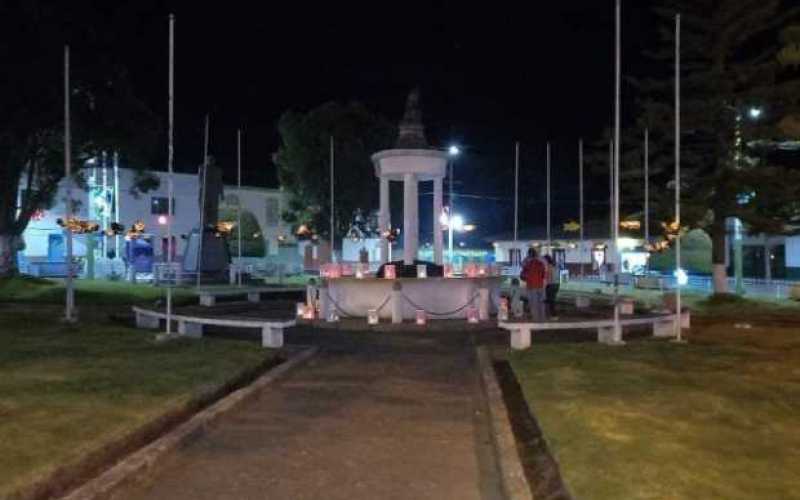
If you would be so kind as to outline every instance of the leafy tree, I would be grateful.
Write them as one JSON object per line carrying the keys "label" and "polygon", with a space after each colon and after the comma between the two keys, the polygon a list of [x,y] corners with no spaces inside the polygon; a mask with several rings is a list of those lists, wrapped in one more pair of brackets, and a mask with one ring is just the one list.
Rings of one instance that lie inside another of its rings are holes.
{"label": "leafy tree", "polygon": [[[72,52],[71,93],[73,162],[76,172],[76,183],[80,184],[80,169],[88,159],[104,151],[119,151],[124,160],[131,163],[148,154],[160,129],[159,122],[147,106],[136,97],[125,68],[106,57],[103,51],[91,43],[91,34],[73,32],[60,17],[59,11],[34,0],[17,5],[15,10],[0,8],[0,15],[5,21],[0,27],[5,35],[0,41],[0,57],[7,69],[0,81],[0,175],[0,276],[16,273],[15,252],[22,247],[22,234],[35,211],[51,207],[64,172],[63,153],[63,46],[71,37],[82,41]],[[25,195],[18,205],[16,196],[21,186]],[[146,176],[140,176],[143,186],[151,184]]]}
{"label": "leafy tree", "polygon": [[335,139],[335,187],[336,237],[342,237],[346,232],[353,215],[357,209],[368,211],[377,206],[378,189],[370,156],[374,153],[390,146],[395,136],[395,128],[384,118],[370,111],[362,104],[354,102],[344,105],[331,101],[306,113],[288,111],[281,117],[278,127],[283,142],[277,154],[277,162],[280,182],[290,195],[288,210],[284,213],[284,219],[296,228],[304,224],[315,233],[329,238],[330,202],[329,177],[330,165],[330,137]]}
{"label": "leafy tree", "polygon": [[[264,236],[256,216],[251,212],[247,210],[243,210],[241,215],[242,227],[242,257],[263,257],[266,250]],[[238,234],[237,229],[235,226],[228,237],[228,247],[231,256],[238,256]],[[235,208],[222,208],[219,213],[219,221],[237,221],[237,212]]]}
{"label": "leafy tree", "polygon": [[[776,142],[786,138],[785,127],[778,126],[797,109],[800,82],[781,67],[778,56],[780,49],[777,32],[800,14],[800,10],[778,0],[661,0],[653,10],[660,23],[660,49],[646,53],[652,59],[654,72],[633,82],[641,94],[640,111],[635,134],[627,133],[623,146],[623,199],[640,207],[642,188],[642,129],[649,128],[651,133],[650,170],[655,223],[674,219],[674,108],[673,103],[674,17],[677,12],[682,15],[682,223],[684,227],[704,228],[712,238],[712,257],[716,292],[726,292],[725,263],[726,218],[739,217],[751,232],[780,233],[786,229],[786,222],[800,211],[800,173],[783,164],[771,153]],[[757,121],[748,111],[755,107],[764,110]]]}

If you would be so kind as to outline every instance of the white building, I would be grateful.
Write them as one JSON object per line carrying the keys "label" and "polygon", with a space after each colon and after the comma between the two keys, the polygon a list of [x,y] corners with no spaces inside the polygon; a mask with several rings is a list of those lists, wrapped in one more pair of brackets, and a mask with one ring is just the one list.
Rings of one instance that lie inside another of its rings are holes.
{"label": "white building", "polygon": [[[159,188],[143,194],[133,193],[136,171],[128,168],[118,168],[118,186],[119,222],[126,230],[139,220],[146,225],[145,232],[153,236],[154,241],[166,238],[168,215],[168,173],[159,171],[147,171],[159,180]],[[285,196],[281,190],[252,187],[243,187],[239,192],[235,186],[225,186],[225,194],[220,207],[228,208],[235,207],[240,200],[243,209],[252,213],[258,221],[266,246],[267,255],[278,254],[279,237],[291,235],[290,227],[281,221],[281,212],[285,204]],[[28,261],[47,260],[63,260],[65,252],[64,233],[56,221],[65,216],[66,180],[61,180],[53,207],[39,212],[33,217],[24,233],[25,248],[22,253]],[[173,173],[173,216],[171,223],[176,245],[176,258],[180,260],[187,240],[181,238],[199,225],[199,185],[198,174]],[[93,179],[90,168],[90,190],[73,187],[72,198],[75,202],[74,213],[80,219],[100,222],[103,229],[114,220],[113,169],[108,167],[104,177],[100,171]],[[97,256],[108,255],[109,252],[124,248],[124,237],[97,236]],[[86,256],[86,236],[77,235],[74,239],[74,255]],[[92,191],[92,185],[107,186],[107,190]],[[153,244],[156,256],[161,256],[161,245]],[[105,184],[100,181],[101,176],[105,178]]]}

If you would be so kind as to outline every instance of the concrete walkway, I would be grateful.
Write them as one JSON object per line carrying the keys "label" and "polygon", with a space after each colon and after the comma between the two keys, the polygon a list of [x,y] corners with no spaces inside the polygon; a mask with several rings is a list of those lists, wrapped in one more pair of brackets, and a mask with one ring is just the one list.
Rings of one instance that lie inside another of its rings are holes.
{"label": "concrete walkway", "polygon": [[149,482],[114,496],[129,499],[382,499],[497,499],[502,498],[472,346],[468,335],[446,334],[438,337],[373,333],[315,332],[299,329],[289,335],[289,341],[323,344],[321,355],[262,393],[260,397],[225,418],[212,430],[172,456]]}

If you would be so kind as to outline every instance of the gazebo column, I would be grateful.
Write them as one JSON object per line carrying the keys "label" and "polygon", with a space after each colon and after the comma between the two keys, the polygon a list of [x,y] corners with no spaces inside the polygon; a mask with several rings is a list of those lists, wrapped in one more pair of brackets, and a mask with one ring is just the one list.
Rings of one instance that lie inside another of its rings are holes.
{"label": "gazebo column", "polygon": [[379,221],[379,228],[381,235],[381,245],[380,249],[381,253],[381,263],[385,263],[388,261],[389,247],[389,241],[383,236],[390,227],[391,223],[390,196],[389,179],[384,177],[380,177],[380,198]]}
{"label": "gazebo column", "polygon": [[433,197],[433,223],[434,261],[437,265],[442,265],[443,261],[443,234],[441,226],[440,217],[442,213],[443,197],[443,177],[436,177],[433,181],[434,190]]}
{"label": "gazebo column", "polygon": [[408,265],[412,264],[417,257],[418,243],[418,185],[416,175],[412,173],[406,173],[404,176],[404,220],[403,233],[404,263]]}

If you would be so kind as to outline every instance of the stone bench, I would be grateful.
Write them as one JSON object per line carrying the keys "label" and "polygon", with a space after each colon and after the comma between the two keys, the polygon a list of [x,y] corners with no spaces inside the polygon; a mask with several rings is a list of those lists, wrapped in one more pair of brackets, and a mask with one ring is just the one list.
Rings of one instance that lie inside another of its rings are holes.
{"label": "stone bench", "polygon": [[[509,331],[511,337],[510,344],[512,349],[517,350],[528,349],[531,345],[531,331],[596,329],[598,342],[610,345],[623,345],[621,331],[615,331],[615,323],[613,319],[597,319],[599,320],[552,322],[520,322],[508,321],[499,323],[498,327]],[[631,326],[652,325],[653,336],[661,338],[675,337],[675,330],[674,326],[675,314],[665,314],[651,317],[619,319],[620,328]],[[689,328],[690,314],[687,309],[682,316],[682,328]]]}
{"label": "stone bench", "polygon": [[[295,319],[287,320],[259,319],[229,318],[215,318],[178,315],[172,314],[171,319],[178,322],[178,335],[200,339],[203,335],[203,329],[205,325],[223,326],[237,328],[253,328],[260,329],[262,334],[262,347],[279,348],[283,346],[284,338],[284,329],[296,325]],[[160,320],[166,319],[166,312],[154,311],[137,307],[132,307],[136,317],[136,328],[151,329],[160,329]]]}
{"label": "stone bench", "polygon": [[249,302],[256,303],[260,302],[262,293],[296,291],[302,291],[305,289],[300,287],[290,288],[260,287],[246,287],[234,288],[203,289],[202,288],[194,290],[194,294],[198,296],[200,305],[211,307],[215,305],[217,297],[226,297],[245,296]]}

